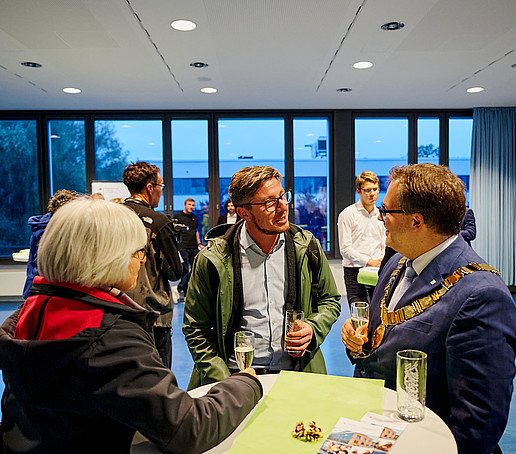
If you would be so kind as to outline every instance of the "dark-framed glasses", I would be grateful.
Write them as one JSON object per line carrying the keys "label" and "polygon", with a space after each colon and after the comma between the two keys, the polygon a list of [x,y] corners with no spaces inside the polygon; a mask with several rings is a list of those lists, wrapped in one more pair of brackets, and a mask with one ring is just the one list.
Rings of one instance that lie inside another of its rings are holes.
{"label": "dark-framed glasses", "polygon": [[366,193],[366,194],[375,193],[379,191],[379,187],[373,187],[375,188],[361,189],[360,190],[360,191]]}
{"label": "dark-framed glasses", "polygon": [[292,191],[288,190],[280,196],[276,198],[271,198],[263,202],[251,203],[245,203],[241,206],[250,205],[263,205],[267,212],[273,212],[277,210],[280,201],[281,201],[287,204],[291,202],[292,198]]}
{"label": "dark-framed glasses", "polygon": [[395,213],[399,213],[401,214],[406,213],[402,210],[389,210],[384,207],[384,205],[383,205],[379,207],[379,210],[380,216],[383,222],[385,219],[385,215],[388,213],[394,214]]}
{"label": "dark-framed glasses", "polygon": [[157,186],[161,187],[162,190],[165,186],[165,184],[163,183],[160,184],[156,183],[152,183],[153,186]]}
{"label": "dark-framed glasses", "polygon": [[146,255],[145,248],[141,248],[143,249],[138,250],[131,255],[136,258],[137,258],[137,260],[141,261],[145,259]]}

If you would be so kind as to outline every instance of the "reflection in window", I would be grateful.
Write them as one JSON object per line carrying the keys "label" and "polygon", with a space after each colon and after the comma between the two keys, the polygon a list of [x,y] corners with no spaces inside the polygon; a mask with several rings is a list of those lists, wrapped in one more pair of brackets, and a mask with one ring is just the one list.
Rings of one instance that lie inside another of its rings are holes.
{"label": "reflection in window", "polygon": [[0,198],[2,202],[0,206],[0,256],[11,256],[12,252],[17,252],[21,249],[28,248],[31,231],[27,221],[30,216],[41,214],[39,207],[38,177],[37,136],[36,120],[0,120],[0,170],[2,177],[2,183],[0,187]]}
{"label": "reflection in window", "polygon": [[450,170],[459,176],[465,184],[467,189],[467,204],[469,207],[469,191],[470,169],[472,130],[473,122],[472,118],[449,118],[449,166]]}
{"label": "reflection in window", "polygon": [[53,120],[48,122],[49,138],[50,166],[51,171],[50,176],[50,193],[52,194],[61,189],[66,189],[82,193],[87,193],[86,176],[85,139],[85,130],[84,121],[62,120]]}
{"label": "reflection in window", "polygon": [[439,118],[418,118],[417,123],[417,150],[418,152],[417,157],[418,163],[431,163],[439,165],[440,137],[440,122]]}
{"label": "reflection in window", "polygon": [[[101,181],[123,181],[123,170],[132,162],[145,161],[159,167],[163,176],[163,165],[162,124],[160,120],[115,120],[95,120],[95,164],[96,170],[95,179]],[[162,196],[156,210],[163,211],[164,204]]]}
{"label": "reflection in window", "polygon": [[295,118],[293,122],[294,172],[294,191],[295,223],[313,233],[319,240],[323,249],[327,251],[330,247],[328,187],[329,172],[328,163],[328,118]]}
{"label": "reflection in window", "polygon": [[[356,176],[366,170],[374,172],[378,177],[380,181],[380,192],[376,205],[381,206],[387,189],[387,179],[390,169],[397,165],[408,165],[408,118],[357,118],[355,121],[355,174]],[[355,200],[358,201],[359,196],[355,193]]]}
{"label": "reflection in window", "polygon": [[173,212],[183,211],[186,198],[195,199],[195,213],[199,219],[198,229],[201,240],[206,245],[204,237],[209,229],[209,196],[208,143],[208,120],[171,120],[173,176]]}
{"label": "reflection in window", "polygon": [[225,214],[224,205],[228,198],[228,191],[231,178],[235,172],[246,166],[263,166],[267,165],[276,168],[284,177],[285,173],[285,158],[284,119],[248,119],[220,119],[218,123],[219,165],[220,203],[221,210],[220,215]]}

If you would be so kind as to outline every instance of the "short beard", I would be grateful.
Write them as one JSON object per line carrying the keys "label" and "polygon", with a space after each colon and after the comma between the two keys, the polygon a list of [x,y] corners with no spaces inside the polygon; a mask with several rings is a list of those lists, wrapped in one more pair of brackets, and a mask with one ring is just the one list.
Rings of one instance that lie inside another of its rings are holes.
{"label": "short beard", "polygon": [[284,232],[288,230],[290,226],[290,224],[287,220],[287,224],[283,227],[279,227],[275,230],[271,230],[260,227],[256,221],[256,218],[253,213],[249,211],[251,218],[254,222],[254,224],[257,230],[264,234],[269,235],[277,235]]}

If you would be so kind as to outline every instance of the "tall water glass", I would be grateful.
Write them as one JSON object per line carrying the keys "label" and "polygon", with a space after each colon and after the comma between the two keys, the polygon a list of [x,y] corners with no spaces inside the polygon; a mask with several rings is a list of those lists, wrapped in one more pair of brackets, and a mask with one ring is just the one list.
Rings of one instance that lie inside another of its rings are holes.
{"label": "tall water glass", "polygon": [[421,351],[415,350],[403,350],[397,352],[396,358],[397,364],[397,409],[399,417],[404,420],[411,422],[415,422],[423,420],[424,416],[426,397],[427,363],[427,354]]}

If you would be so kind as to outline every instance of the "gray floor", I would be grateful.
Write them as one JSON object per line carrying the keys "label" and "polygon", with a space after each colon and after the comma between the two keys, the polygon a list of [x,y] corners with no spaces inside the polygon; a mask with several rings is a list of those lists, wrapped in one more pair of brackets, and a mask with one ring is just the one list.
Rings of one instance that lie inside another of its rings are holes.
{"label": "gray floor", "polygon": [[[345,354],[343,345],[340,339],[340,329],[345,319],[349,317],[349,310],[345,298],[342,305],[343,308],[340,319],[336,322],[322,346],[323,351],[327,365],[328,373],[332,375],[347,376],[352,376],[353,367]],[[180,389],[186,389],[193,366],[193,362],[185,342],[181,329],[183,316],[184,304],[175,304],[174,308],[173,327],[173,360],[172,368],[177,378]],[[513,393],[513,402],[510,413],[508,424],[505,432],[502,438],[500,445],[504,454],[516,454],[516,400]],[[0,303],[0,323],[17,308],[17,304],[5,303]],[[0,392],[3,392],[3,381],[0,385]]]}

